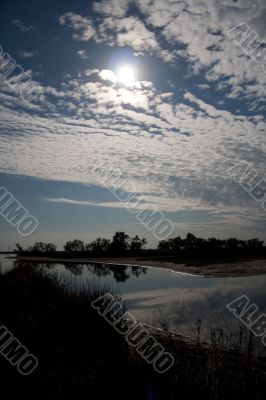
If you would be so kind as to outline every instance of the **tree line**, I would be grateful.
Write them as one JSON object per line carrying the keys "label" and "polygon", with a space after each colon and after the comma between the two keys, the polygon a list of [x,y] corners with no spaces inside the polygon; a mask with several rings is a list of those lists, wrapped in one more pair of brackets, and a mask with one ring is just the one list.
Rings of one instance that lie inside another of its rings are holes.
{"label": "tree line", "polygon": [[[116,232],[113,237],[112,240],[100,237],[95,240],[91,242],[87,243],[79,239],[69,240],[64,245],[64,249],[66,252],[77,253],[83,252],[102,253],[113,253],[118,254],[123,253],[130,250],[133,251],[138,251],[142,250],[147,243],[146,238],[141,238],[137,235],[133,237],[131,237],[123,232]],[[57,246],[53,243],[37,242],[33,245],[26,249],[23,249],[21,245],[17,243],[16,245],[15,252],[22,252],[26,251],[35,253],[40,252],[52,253],[57,251]]]}
{"label": "tree line", "polygon": [[206,239],[200,237],[196,237],[193,233],[188,233],[184,239],[179,236],[174,238],[170,238],[167,240],[160,241],[158,245],[158,250],[166,252],[171,252],[175,253],[183,250],[187,251],[192,250],[218,250],[226,249],[230,250],[245,249],[258,249],[263,247],[264,242],[256,238],[254,238],[247,240],[240,240],[236,238],[229,238],[224,240],[213,237]]}
{"label": "tree line", "polygon": [[[248,240],[241,240],[236,238],[220,239],[213,237],[206,239],[198,237],[191,233],[188,233],[184,239],[179,236],[160,241],[157,247],[157,252],[162,253],[176,254],[184,252],[201,251],[210,252],[228,250],[226,251],[249,250],[257,250],[263,248],[264,242],[257,238],[253,238]],[[100,237],[91,242],[87,243],[79,239],[69,240],[64,245],[64,251],[70,253],[86,253],[86,252],[98,254],[123,254],[127,252],[139,252],[144,250],[147,240],[138,236],[131,237],[123,232],[116,232],[111,240]],[[34,245],[24,250],[20,244],[16,244],[15,252],[49,253],[53,253],[57,251],[57,247],[55,243],[36,242]]]}

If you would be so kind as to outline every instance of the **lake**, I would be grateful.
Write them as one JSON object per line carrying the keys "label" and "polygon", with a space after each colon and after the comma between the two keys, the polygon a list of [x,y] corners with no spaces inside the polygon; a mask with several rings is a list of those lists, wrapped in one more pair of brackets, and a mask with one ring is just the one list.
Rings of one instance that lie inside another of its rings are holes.
{"label": "lake", "polygon": [[[207,338],[213,328],[218,327],[234,329],[242,325],[226,308],[227,304],[242,295],[248,296],[252,303],[256,303],[259,308],[260,313],[266,312],[266,275],[235,278],[207,278],[190,276],[173,272],[163,269],[136,267],[120,266],[100,264],[63,263],[35,263],[45,270],[47,274],[59,273],[71,285],[78,287],[91,283],[105,287],[112,292],[121,295],[127,306],[127,310],[131,312],[138,321],[158,327],[165,326],[177,333],[193,337],[197,320],[202,320],[202,335]],[[4,255],[0,255],[1,273],[6,274],[14,268],[14,260],[9,258]]]}

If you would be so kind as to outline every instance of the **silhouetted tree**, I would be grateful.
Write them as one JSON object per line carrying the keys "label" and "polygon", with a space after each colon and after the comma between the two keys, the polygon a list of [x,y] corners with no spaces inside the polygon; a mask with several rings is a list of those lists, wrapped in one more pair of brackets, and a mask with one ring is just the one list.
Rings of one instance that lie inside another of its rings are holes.
{"label": "silhouetted tree", "polygon": [[14,248],[15,252],[22,252],[23,250],[22,246],[18,243],[16,243],[15,250]]}
{"label": "silhouetted tree", "polygon": [[90,250],[97,253],[103,253],[108,251],[109,250],[110,250],[111,241],[108,239],[103,238],[99,237],[94,241],[88,244],[86,247],[87,250]]}
{"label": "silhouetted tree", "polygon": [[143,248],[147,243],[146,239],[144,238],[140,239],[138,235],[136,235],[136,236],[130,239],[130,249],[133,250],[139,250],[143,249]]}
{"label": "silhouetted tree", "polygon": [[215,238],[216,237],[210,237],[212,238],[208,238],[208,240],[206,242],[207,248],[212,249],[217,249],[221,247],[221,242],[220,240]]}
{"label": "silhouetted tree", "polygon": [[171,239],[172,249],[174,252],[178,252],[181,248],[182,250],[183,245],[183,241],[179,235],[178,237]]}
{"label": "silhouetted tree", "polygon": [[236,238],[229,238],[227,241],[228,248],[234,250],[238,248],[239,242]]}
{"label": "silhouetted tree", "polygon": [[247,241],[247,247],[256,249],[258,248],[262,248],[263,246],[263,241],[258,240],[260,239],[254,238]]}
{"label": "silhouetted tree", "polygon": [[64,250],[66,251],[73,252],[80,252],[84,251],[84,242],[78,239],[74,239],[73,241],[67,241],[64,246]]}
{"label": "silhouetted tree", "polygon": [[198,238],[191,233],[187,233],[185,240],[178,236],[178,237],[160,241],[158,244],[158,250],[175,254],[182,250],[203,250],[212,252],[215,251],[228,250],[231,254],[234,250],[243,249],[259,249],[263,248],[264,242],[256,238],[250,239],[246,241],[233,238],[226,239],[222,240],[214,237],[208,238],[207,240],[203,238]]}
{"label": "silhouetted tree", "polygon": [[188,233],[185,240],[184,239],[185,248],[188,249],[192,249],[196,248],[197,238],[194,234],[190,233]]}
{"label": "silhouetted tree", "polygon": [[129,247],[129,236],[123,232],[116,232],[114,236],[113,237],[111,244],[111,248],[112,252],[117,253],[122,253],[126,251]]}
{"label": "silhouetted tree", "polygon": [[179,252],[179,250],[183,248],[184,244],[184,243],[180,236],[179,236],[175,238],[171,238],[167,240],[163,240],[159,242],[158,247],[159,250],[165,251],[176,252],[174,253]]}
{"label": "silhouetted tree", "polygon": [[43,242],[35,242],[31,248],[29,250],[33,252],[43,252],[44,250],[43,246]]}
{"label": "silhouetted tree", "polygon": [[172,251],[172,243],[169,238],[168,240],[165,240],[159,241],[158,248],[158,250],[163,251]]}
{"label": "silhouetted tree", "polygon": [[36,242],[30,249],[29,251],[36,252],[52,252],[56,251],[56,245],[53,243]]}
{"label": "silhouetted tree", "polygon": [[207,247],[207,243],[206,239],[201,238],[197,238],[195,246],[198,249],[203,249]]}
{"label": "silhouetted tree", "polygon": [[45,243],[44,246],[46,252],[55,252],[57,248],[57,246],[53,243]]}

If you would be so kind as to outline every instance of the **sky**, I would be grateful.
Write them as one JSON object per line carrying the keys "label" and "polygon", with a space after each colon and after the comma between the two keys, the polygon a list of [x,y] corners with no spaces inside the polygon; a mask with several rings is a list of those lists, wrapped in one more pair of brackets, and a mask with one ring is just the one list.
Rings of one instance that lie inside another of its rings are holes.
{"label": "sky", "polygon": [[[266,241],[265,214],[260,202],[256,201],[233,178],[228,169],[240,162],[247,162],[262,180],[266,177],[265,156],[266,146],[265,111],[266,65],[261,62],[266,56],[266,5],[265,0],[182,0],[104,0],[98,1],[74,0],[48,0],[44,2],[3,0],[1,4],[0,25],[0,185],[6,188],[38,221],[38,228],[30,237],[23,237],[0,214],[0,249],[4,250],[18,242],[25,246],[41,240],[56,242],[60,249],[66,240],[78,238],[88,242],[100,236],[110,238],[115,231],[125,231],[131,236],[136,234],[147,238],[149,247],[157,246],[158,238],[130,212],[127,202],[118,200],[103,177],[103,173],[115,171],[120,177],[115,183],[115,189],[124,193],[136,193],[137,203],[130,206],[137,209],[139,202],[146,202],[148,209],[156,210],[172,223],[174,230],[171,236],[185,236],[188,231],[203,237],[258,237]],[[3,56],[4,52],[39,85],[40,90],[34,98],[22,97],[10,84],[10,77],[4,77]],[[253,47],[239,46],[234,35],[234,27],[246,23],[262,52],[252,57]]]}

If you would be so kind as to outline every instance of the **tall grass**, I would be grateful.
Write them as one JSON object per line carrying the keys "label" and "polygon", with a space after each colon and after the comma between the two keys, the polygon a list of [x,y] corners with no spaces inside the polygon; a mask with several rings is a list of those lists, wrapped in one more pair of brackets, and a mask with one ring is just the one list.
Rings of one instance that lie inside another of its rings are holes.
{"label": "tall grass", "polygon": [[0,357],[1,388],[5,398],[13,398],[23,395],[33,399],[73,400],[113,398],[127,400],[171,400],[187,398],[250,400],[265,399],[266,367],[265,358],[255,355],[254,337],[241,330],[236,335],[218,327],[210,332],[209,345],[203,340],[201,321],[197,322],[195,340],[188,340],[170,332],[166,324],[165,331],[150,328],[150,333],[175,357],[175,364],[166,374],[160,375],[136,353],[116,331],[90,307],[91,301],[110,289],[88,281],[83,283],[76,277],[70,278],[52,270],[48,271],[34,264],[20,263],[16,269],[0,277],[0,322],[8,327],[39,360],[39,367],[32,376],[22,378],[17,372],[4,358]]}

